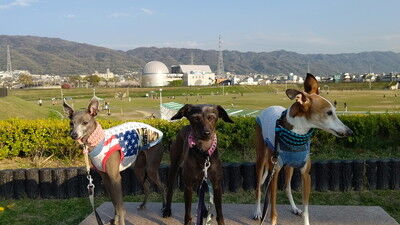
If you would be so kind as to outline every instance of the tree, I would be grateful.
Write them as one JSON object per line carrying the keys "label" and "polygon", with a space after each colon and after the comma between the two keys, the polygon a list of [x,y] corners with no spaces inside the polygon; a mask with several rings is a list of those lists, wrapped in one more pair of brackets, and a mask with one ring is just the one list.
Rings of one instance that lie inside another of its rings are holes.
{"label": "tree", "polygon": [[19,83],[23,84],[25,86],[29,86],[33,85],[33,80],[31,75],[25,74],[21,74],[19,77]]}
{"label": "tree", "polygon": [[75,87],[79,87],[81,85],[79,85],[82,80],[81,76],[77,75],[73,75],[75,76],[70,76],[69,78],[69,82],[73,84],[74,84]]}
{"label": "tree", "polygon": [[95,75],[89,75],[91,76],[86,76],[85,79],[88,83],[89,82],[90,85],[94,87],[97,86],[101,79],[99,76]]}

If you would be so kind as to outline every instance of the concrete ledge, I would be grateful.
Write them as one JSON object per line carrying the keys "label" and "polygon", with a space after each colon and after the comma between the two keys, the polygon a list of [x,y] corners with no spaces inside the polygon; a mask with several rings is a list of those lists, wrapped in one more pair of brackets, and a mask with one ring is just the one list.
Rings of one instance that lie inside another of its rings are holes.
{"label": "concrete ledge", "polygon": [[[400,225],[380,207],[374,206],[325,206],[313,205],[309,207],[310,213],[310,223],[318,225]],[[147,204],[147,209],[143,210],[137,210],[139,203],[127,202],[125,206],[127,210],[127,215],[126,220],[127,224],[154,225],[156,224],[169,225],[183,224],[184,208],[184,203],[173,203],[172,210],[173,217],[169,218],[161,218],[161,203],[157,203],[151,202]],[[255,221],[250,218],[253,213],[254,204],[224,204],[223,209],[226,225],[237,225],[241,224],[252,225],[259,225],[259,221]],[[279,215],[278,224],[283,225],[294,225],[303,224],[303,218],[295,215],[290,212],[290,206],[286,205],[278,205],[278,211]],[[98,210],[104,222],[108,222],[113,215],[114,211],[112,204],[109,201],[101,205]],[[97,224],[93,213],[80,223],[80,225],[90,225]],[[194,222],[195,220],[195,205],[192,210]],[[213,224],[216,224],[215,219]]]}

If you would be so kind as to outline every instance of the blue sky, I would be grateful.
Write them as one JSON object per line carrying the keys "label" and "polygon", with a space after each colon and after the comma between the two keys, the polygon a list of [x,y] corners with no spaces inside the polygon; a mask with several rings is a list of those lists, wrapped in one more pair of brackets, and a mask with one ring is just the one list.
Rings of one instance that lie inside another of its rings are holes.
{"label": "blue sky", "polygon": [[400,52],[400,0],[330,0],[257,0],[253,1],[219,0],[176,1],[168,0],[107,0],[0,0],[0,34],[13,35],[30,35],[59,38],[117,49],[126,50],[144,46],[216,49],[219,33],[224,39],[223,49],[245,51],[270,51],[282,49],[302,53],[332,53],[374,51],[391,51]]}

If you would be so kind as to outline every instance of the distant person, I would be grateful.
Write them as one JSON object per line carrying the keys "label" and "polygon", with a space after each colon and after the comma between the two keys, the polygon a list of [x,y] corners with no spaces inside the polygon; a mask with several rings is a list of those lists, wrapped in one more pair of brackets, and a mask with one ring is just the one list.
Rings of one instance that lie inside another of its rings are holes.
{"label": "distant person", "polygon": [[38,105],[41,106],[42,106],[43,102],[41,98],[38,100]]}
{"label": "distant person", "polygon": [[52,99],[52,105],[54,106],[56,103],[56,98],[52,98],[51,101]]}
{"label": "distant person", "polygon": [[337,108],[337,102],[338,101],[334,100],[334,107]]}
{"label": "distant person", "polygon": [[346,112],[348,111],[348,107],[346,102],[344,102],[345,113]]}
{"label": "distant person", "polygon": [[105,102],[104,109],[105,110],[107,111],[107,115],[110,116],[111,114],[110,107],[108,102]]}

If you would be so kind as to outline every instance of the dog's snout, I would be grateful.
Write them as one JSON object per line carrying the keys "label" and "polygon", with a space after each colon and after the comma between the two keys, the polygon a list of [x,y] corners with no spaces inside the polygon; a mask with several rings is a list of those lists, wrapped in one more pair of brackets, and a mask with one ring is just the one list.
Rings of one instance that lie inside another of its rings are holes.
{"label": "dog's snout", "polygon": [[71,138],[76,139],[78,139],[78,134],[76,132],[72,131],[70,134]]}

